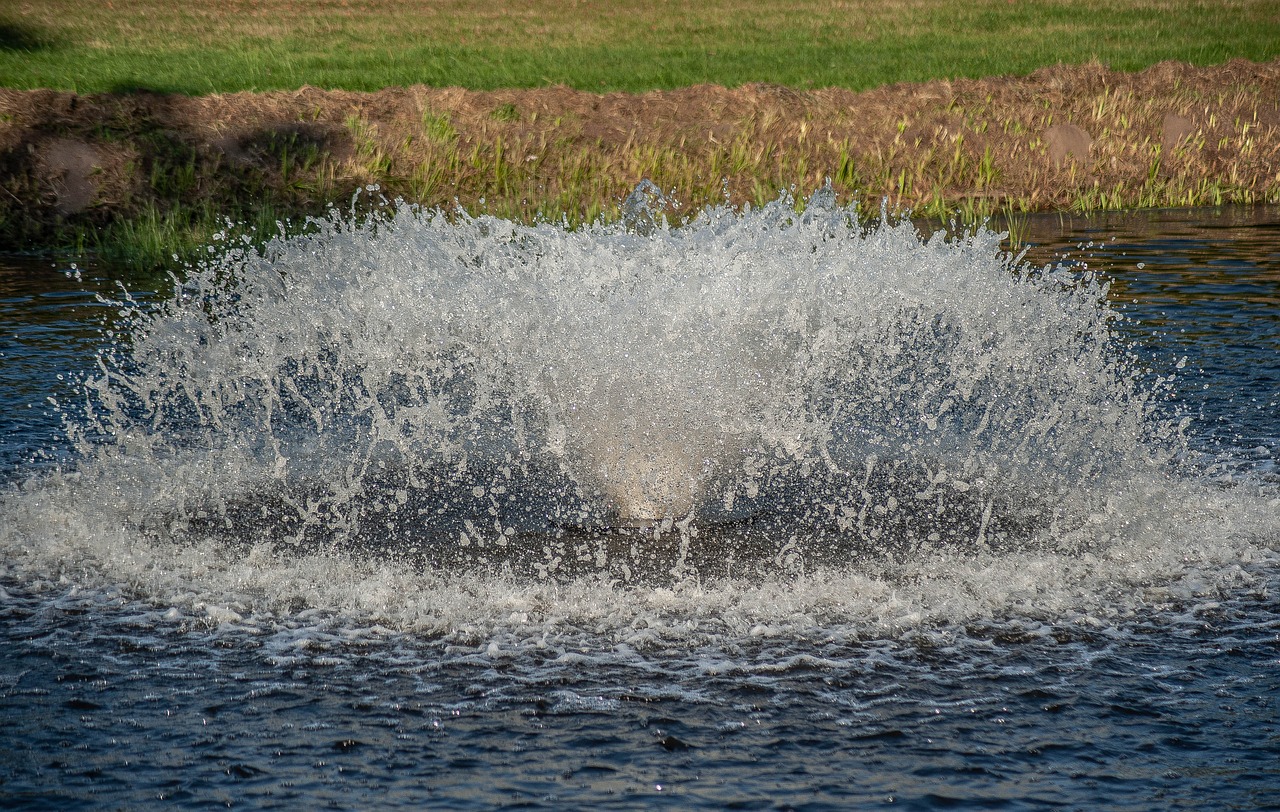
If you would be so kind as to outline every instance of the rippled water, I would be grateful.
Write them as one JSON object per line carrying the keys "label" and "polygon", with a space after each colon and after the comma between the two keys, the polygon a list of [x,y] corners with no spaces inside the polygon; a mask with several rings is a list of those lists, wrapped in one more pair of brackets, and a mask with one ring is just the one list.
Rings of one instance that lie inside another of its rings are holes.
{"label": "rippled water", "polygon": [[[688,233],[524,234],[533,253],[481,232],[434,231],[417,221],[275,258],[268,269],[327,258],[281,294],[211,274],[156,322],[145,290],[122,296],[101,270],[8,261],[0,276],[5,495],[1,511],[0,798],[17,807],[278,806],[805,808],[879,807],[1262,808],[1280,786],[1280,493],[1280,211],[1255,208],[1031,221],[1032,269],[1070,252],[1069,268],[1022,278],[1000,264],[992,239],[952,247],[915,241],[903,229],[840,233],[839,217],[819,227],[728,214]],[[379,435],[366,407],[423,421],[432,363],[422,326],[444,312],[474,358],[465,395],[450,407],[466,430],[513,410],[476,407],[475,386],[521,406],[517,440],[500,420],[481,445],[438,431]],[[653,524],[617,520],[627,498],[658,514],[684,510],[648,456],[633,492],[611,481],[598,449],[647,452],[670,417],[645,425],[626,404],[663,416],[676,385],[684,395],[682,449],[731,424],[734,446],[702,445],[715,475],[688,474],[703,508]],[[423,459],[456,442],[470,463],[433,463],[437,487],[387,471],[376,437],[400,436]],[[548,528],[500,502],[504,544],[473,530],[496,486],[577,519]],[[305,433],[259,403],[292,385],[321,409],[320,428]],[[416,258],[462,245],[471,269],[448,285]],[[513,477],[479,462],[479,448],[528,449],[531,461]],[[347,465],[373,461],[326,492],[292,471]],[[543,262],[544,288],[508,278],[510,264]],[[746,388],[723,369],[763,371],[769,384]],[[300,368],[332,362],[342,389]],[[581,376],[546,383],[548,358]],[[547,419],[572,403],[593,404],[582,418]],[[574,258],[622,278],[578,277]],[[427,518],[406,522],[396,504],[431,509]],[[394,396],[371,373],[385,356]],[[803,463],[826,455],[851,476]],[[372,399],[348,397],[357,370]],[[183,340],[210,350],[174,361]],[[742,473],[742,447],[766,460]]]}

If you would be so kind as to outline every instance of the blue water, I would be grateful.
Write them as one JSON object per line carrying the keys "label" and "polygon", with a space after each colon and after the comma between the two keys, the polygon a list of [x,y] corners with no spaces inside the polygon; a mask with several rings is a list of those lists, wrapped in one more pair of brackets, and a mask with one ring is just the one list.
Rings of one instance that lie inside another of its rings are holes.
{"label": "blue water", "polygon": [[[792,809],[885,808],[1276,809],[1280,760],[1280,210],[1256,208],[1032,219],[1031,267],[1067,260],[1061,285],[1005,290],[1007,275],[973,255],[888,241],[882,251],[927,270],[928,286],[905,270],[880,294],[865,279],[855,287],[869,297],[912,290],[912,308],[933,308],[933,325],[974,325],[1014,325],[1035,357],[1081,378],[1076,392],[1047,375],[1029,391],[1018,341],[984,337],[995,370],[973,397],[989,391],[1010,417],[985,445],[960,446],[928,429],[862,421],[878,460],[893,443],[905,461],[864,487],[893,500],[864,531],[838,521],[842,478],[811,489],[789,468],[748,519],[698,514],[703,534],[681,540],[715,551],[666,571],[675,530],[619,529],[517,530],[502,544],[586,552],[576,569],[525,568],[507,546],[448,565],[421,549],[436,537],[368,504],[438,505],[430,496],[367,475],[352,512],[314,489],[262,495],[272,455],[254,452],[256,437],[275,437],[291,466],[319,455],[335,472],[363,445],[354,405],[343,430],[319,429],[320,452],[272,422],[239,433],[228,416],[261,419],[226,391],[252,388],[264,324],[285,334],[296,305],[301,325],[324,323],[333,304],[343,327],[380,323],[370,311],[458,308],[460,299],[411,275],[326,266],[326,282],[265,299],[224,356],[199,322],[168,315],[148,333],[210,342],[203,414],[172,419],[124,401],[113,413],[100,387],[88,396],[117,440],[67,438],[61,424],[87,426],[83,404],[99,350],[128,359],[131,310],[105,270],[8,259],[0,269],[0,388],[5,499],[0,505],[0,805],[15,808],[621,808]],[[930,382],[960,370],[973,351],[947,356],[966,337],[912,332],[908,343],[867,316],[861,378],[847,391],[814,372],[827,397],[805,424],[821,418],[830,399],[897,398],[890,418],[923,401],[948,430]],[[968,484],[948,495],[943,523],[944,497],[893,484],[918,464],[937,474],[947,448],[998,461],[1007,437],[1032,437],[1033,456],[1012,451],[1001,485]],[[364,375],[400,335],[387,328],[309,357],[290,342],[284,357],[360,359]],[[328,535],[292,548],[282,542],[297,492],[322,502]],[[625,579],[601,551],[618,540],[663,563],[641,578]],[[807,294],[785,289],[767,323],[805,331],[813,318],[783,322]],[[158,355],[152,404],[200,369],[169,376],[173,355]],[[1016,398],[1079,405],[1041,427]],[[887,346],[920,374],[875,378],[877,352]],[[395,266],[394,230],[358,247]],[[196,509],[231,494],[247,507],[210,518]],[[519,319],[519,297],[484,293],[494,311]],[[687,270],[693,289],[705,289],[721,270]],[[386,520],[384,531],[346,531],[352,518]],[[1043,321],[1062,314],[1061,353]],[[707,230],[746,241],[731,218]],[[504,370],[527,358],[497,342]],[[1106,348],[1080,336],[1101,324],[1110,336]],[[737,571],[719,558],[727,550],[755,562]],[[143,311],[164,299],[134,284]],[[963,414],[950,426],[988,437]],[[414,245],[439,248],[411,222]],[[553,476],[528,492],[546,503]],[[1018,322],[1022,308],[1043,306],[1046,315]],[[551,232],[542,250],[559,251],[566,238]],[[1091,300],[1096,282],[1109,282],[1102,305]],[[557,363],[592,352],[575,343]]]}

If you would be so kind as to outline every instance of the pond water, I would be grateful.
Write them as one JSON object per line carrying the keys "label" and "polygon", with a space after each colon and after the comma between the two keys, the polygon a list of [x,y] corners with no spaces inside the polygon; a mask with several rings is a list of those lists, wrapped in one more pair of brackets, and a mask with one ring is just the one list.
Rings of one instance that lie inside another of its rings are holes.
{"label": "pond water", "polygon": [[805,218],[780,205],[747,214],[715,210],[681,230],[654,226],[642,204],[623,226],[573,232],[484,220],[452,223],[404,210],[370,227],[334,222],[258,256],[226,247],[170,295],[143,281],[117,286],[106,269],[15,259],[0,262],[0,720],[0,799],[7,808],[187,807],[694,808],[1260,808],[1274,804],[1280,773],[1280,209],[1271,207],[1030,218],[1025,266],[1003,259],[995,235],[921,241],[910,224],[864,226],[817,197]]}

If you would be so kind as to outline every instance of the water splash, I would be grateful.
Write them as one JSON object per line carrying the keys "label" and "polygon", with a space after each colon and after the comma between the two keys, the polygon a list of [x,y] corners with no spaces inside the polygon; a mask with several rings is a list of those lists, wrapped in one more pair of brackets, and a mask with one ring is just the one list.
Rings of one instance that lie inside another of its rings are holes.
{"label": "water splash", "polygon": [[255,637],[283,628],[380,635],[389,628],[439,640],[462,657],[560,651],[600,664],[646,650],[733,659],[770,637],[782,652],[811,650],[813,643],[952,632],[970,623],[1073,631],[1266,593],[1277,573],[1280,505],[1274,488],[1244,478],[1222,487],[1182,468],[1182,425],[1167,413],[1173,383],[1143,370],[1122,338],[1103,283],[1074,267],[1023,267],[990,232],[923,239],[908,223],[864,222],[821,191],[802,208],[787,198],[759,210],[710,209],[677,228],[656,188],[639,189],[623,223],[574,230],[396,208],[363,222],[336,217],[258,252],[225,244],[158,305],[116,301],[121,321],[66,420],[73,460],[0,492],[0,589],[47,603],[112,607],[140,600],[172,623],[216,626]]}
{"label": "water splash", "polygon": [[793,565],[846,563],[868,547],[905,552],[938,545],[972,549],[1068,539],[1097,508],[1108,483],[1163,464],[1176,445],[1177,428],[1152,417],[1153,393],[1113,334],[1104,284],[1061,268],[1019,267],[989,231],[924,240],[909,222],[865,224],[821,190],[799,209],[788,197],[753,212],[712,207],[678,228],[661,218],[658,190],[640,186],[624,206],[625,221],[576,230],[398,207],[359,223],[335,216],[259,252],[235,247],[190,270],[170,301],[152,311],[121,302],[134,324],[129,342],[103,354],[70,429],[83,459],[78,476],[102,477],[129,497],[123,521],[148,537],[397,551],[437,564],[498,565],[549,575],[558,571],[681,572],[731,556]]}
{"label": "water splash", "polygon": [[674,227],[656,190],[638,189],[623,221],[575,230],[395,207],[361,222],[335,216],[261,251],[230,245],[188,273],[163,304],[116,303],[124,323],[84,384],[84,403],[66,413],[75,463],[0,494],[0,576],[38,588],[124,590],[222,624],[317,610],[462,639],[534,645],[546,635],[604,635],[641,646],[761,634],[861,634],[1012,612],[1039,617],[1108,615],[1142,603],[1237,589],[1275,561],[1275,498],[1213,488],[1180,475],[1181,425],[1155,408],[1172,383],[1150,378],[1118,336],[1104,283],[1071,267],[1027,267],[1000,251],[998,234],[922,237],[908,222],[864,222],[820,191],[802,207],[787,197],[758,210],[709,209]]}

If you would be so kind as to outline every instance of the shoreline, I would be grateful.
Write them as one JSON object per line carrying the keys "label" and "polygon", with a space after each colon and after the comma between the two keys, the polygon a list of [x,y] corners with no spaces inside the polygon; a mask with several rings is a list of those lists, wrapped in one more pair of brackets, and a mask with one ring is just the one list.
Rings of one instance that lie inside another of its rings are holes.
{"label": "shoreline", "polygon": [[1041,69],[1028,76],[899,84],[862,92],[833,89],[803,91],[760,83],[731,89],[708,85],[638,94],[597,94],[560,87],[490,91],[414,86],[367,93],[304,88],[293,92],[241,93],[196,97],[148,93],[94,94],[0,90],[0,252],[92,251],[137,266],[155,266],[202,245],[230,219],[266,234],[277,223],[323,214],[330,204],[346,209],[356,191],[375,184],[386,198],[529,221],[539,217],[571,224],[617,216],[622,199],[644,178],[652,181],[680,205],[669,213],[674,221],[711,203],[761,204],[789,188],[801,199],[829,178],[840,202],[858,202],[864,211],[911,209],[913,216],[972,221],[998,214],[1280,202],[1280,62],[1233,61],[1209,68],[1166,61],[1138,73],[1115,72],[1097,63]]}

